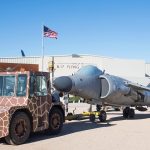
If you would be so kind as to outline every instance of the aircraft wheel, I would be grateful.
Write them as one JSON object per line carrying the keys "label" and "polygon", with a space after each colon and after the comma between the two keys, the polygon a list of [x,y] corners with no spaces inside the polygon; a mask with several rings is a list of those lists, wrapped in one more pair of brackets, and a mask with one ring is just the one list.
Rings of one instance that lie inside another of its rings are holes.
{"label": "aircraft wheel", "polygon": [[15,114],[12,118],[10,124],[9,131],[9,135],[6,137],[5,138],[6,143],[16,145],[22,144],[26,142],[30,135],[31,129],[31,125],[30,120],[26,113],[22,112],[19,112]]}
{"label": "aircraft wheel", "polygon": [[61,130],[63,126],[63,115],[60,109],[56,108],[55,108],[51,110],[49,117],[49,129],[48,130],[49,134],[54,134],[52,135],[60,133]]}
{"label": "aircraft wheel", "polygon": [[100,112],[99,119],[101,122],[105,122],[107,117],[107,115],[105,111],[103,110],[101,111]]}
{"label": "aircraft wheel", "polygon": [[90,114],[90,120],[91,122],[95,122],[95,115],[94,114]]}
{"label": "aircraft wheel", "polygon": [[129,116],[130,108],[128,107],[126,107],[123,111],[123,116],[126,120]]}
{"label": "aircraft wheel", "polygon": [[129,112],[129,118],[134,118],[135,116],[135,112],[133,108],[131,108]]}

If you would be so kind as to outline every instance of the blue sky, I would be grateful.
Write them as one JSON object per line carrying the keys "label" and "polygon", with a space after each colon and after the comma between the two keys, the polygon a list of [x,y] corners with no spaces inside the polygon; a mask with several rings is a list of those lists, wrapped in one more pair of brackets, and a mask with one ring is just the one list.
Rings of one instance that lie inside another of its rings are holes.
{"label": "blue sky", "polygon": [[81,54],[87,54],[107,56],[117,58],[142,59],[150,62],[150,0],[0,0],[0,57],[12,57],[21,56],[20,49],[23,49],[27,56],[40,56],[42,49],[42,25],[43,23],[51,29],[58,32],[58,40],[48,38],[44,38],[45,55],[52,55]]}

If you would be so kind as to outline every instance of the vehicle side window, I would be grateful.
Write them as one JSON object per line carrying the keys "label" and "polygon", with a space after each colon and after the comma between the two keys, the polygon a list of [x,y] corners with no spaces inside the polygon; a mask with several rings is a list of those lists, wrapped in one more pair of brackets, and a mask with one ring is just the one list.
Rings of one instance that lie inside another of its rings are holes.
{"label": "vehicle side window", "polygon": [[16,95],[19,96],[26,96],[27,88],[27,75],[25,74],[20,74],[22,75],[18,75],[17,88]]}
{"label": "vehicle side window", "polygon": [[46,77],[44,76],[36,76],[36,92],[37,96],[46,96],[48,93],[47,88],[47,84]]}
{"label": "vehicle side window", "polygon": [[0,76],[0,96],[13,96],[14,94],[15,80],[15,76],[14,76],[8,75],[10,76]]}

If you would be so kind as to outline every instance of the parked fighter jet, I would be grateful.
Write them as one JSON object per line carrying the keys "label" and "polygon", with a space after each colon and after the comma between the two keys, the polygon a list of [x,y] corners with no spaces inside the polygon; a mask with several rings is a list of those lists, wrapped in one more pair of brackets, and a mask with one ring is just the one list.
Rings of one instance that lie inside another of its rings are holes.
{"label": "parked fighter jet", "polygon": [[[123,111],[123,117],[126,118],[134,118],[135,114],[134,109],[129,107],[133,106],[137,109],[141,111],[146,110],[144,106],[149,106],[150,104],[150,88],[149,86],[145,86],[137,83],[134,83],[126,79],[120,77],[107,74],[102,71],[95,66],[90,65],[88,66],[83,67],[77,72],[71,76],[63,76],[59,77],[54,80],[53,85],[57,90],[63,92],[67,92],[70,94],[76,95],[81,97],[87,100],[88,103],[97,104],[109,105],[120,106],[125,106],[125,108]],[[106,113],[103,110],[103,112],[104,117]]]}

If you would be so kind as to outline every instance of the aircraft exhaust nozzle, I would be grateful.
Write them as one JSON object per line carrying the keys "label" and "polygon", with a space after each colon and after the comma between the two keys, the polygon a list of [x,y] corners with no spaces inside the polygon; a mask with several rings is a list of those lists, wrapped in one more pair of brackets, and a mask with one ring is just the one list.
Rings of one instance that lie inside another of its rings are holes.
{"label": "aircraft exhaust nozzle", "polygon": [[69,92],[72,88],[72,80],[67,76],[64,76],[56,78],[53,82],[53,86],[59,91],[64,92]]}

